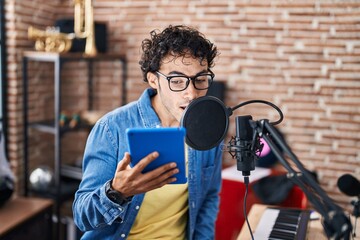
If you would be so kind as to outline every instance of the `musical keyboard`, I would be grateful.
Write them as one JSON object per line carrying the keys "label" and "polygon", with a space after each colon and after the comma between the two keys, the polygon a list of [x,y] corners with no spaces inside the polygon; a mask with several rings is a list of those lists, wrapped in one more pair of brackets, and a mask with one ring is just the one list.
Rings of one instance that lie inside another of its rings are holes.
{"label": "musical keyboard", "polygon": [[306,240],[307,227],[310,217],[310,211],[306,210],[295,209],[285,208],[272,208],[268,207],[263,213],[254,233],[254,239],[257,240],[269,239],[270,240]]}

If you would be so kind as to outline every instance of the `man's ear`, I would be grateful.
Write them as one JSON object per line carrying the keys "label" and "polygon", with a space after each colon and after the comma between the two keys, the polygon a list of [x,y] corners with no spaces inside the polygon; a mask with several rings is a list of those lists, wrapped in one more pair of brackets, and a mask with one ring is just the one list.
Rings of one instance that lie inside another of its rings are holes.
{"label": "man's ear", "polygon": [[152,87],[154,89],[158,89],[158,78],[156,74],[151,72],[148,72],[147,75],[148,82],[151,88]]}

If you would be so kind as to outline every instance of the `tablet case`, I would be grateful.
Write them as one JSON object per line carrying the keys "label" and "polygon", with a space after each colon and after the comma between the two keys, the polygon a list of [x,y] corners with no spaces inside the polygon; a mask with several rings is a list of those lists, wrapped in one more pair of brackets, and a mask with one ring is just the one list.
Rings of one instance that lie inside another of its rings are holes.
{"label": "tablet case", "polygon": [[159,157],[148,165],[143,171],[143,173],[153,170],[169,162],[176,162],[179,172],[173,176],[178,180],[170,184],[182,184],[187,182],[185,159],[185,128],[179,127],[181,128],[129,128],[126,130],[128,143],[129,143],[129,151],[131,155],[131,166],[136,165],[139,161],[150,153],[155,151],[159,152]]}

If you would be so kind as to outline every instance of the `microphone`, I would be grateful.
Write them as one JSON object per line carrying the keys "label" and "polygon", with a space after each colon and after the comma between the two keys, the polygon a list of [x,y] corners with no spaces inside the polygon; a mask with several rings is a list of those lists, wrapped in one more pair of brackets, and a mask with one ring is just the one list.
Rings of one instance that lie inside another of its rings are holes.
{"label": "microphone", "polygon": [[358,217],[360,217],[360,182],[355,177],[350,174],[344,174],[338,179],[337,184],[337,185],[341,192],[342,192],[347,195],[352,197],[357,196],[358,200],[351,201],[351,204],[353,207],[352,215],[354,216],[356,220],[355,222],[355,226],[353,234],[354,239],[356,236],[356,222]]}
{"label": "microphone", "polygon": [[352,196],[356,196],[360,197],[360,184],[359,180],[358,180],[350,174],[344,174],[338,179],[337,184],[337,185],[340,190],[340,191],[349,196],[354,197]]}
{"label": "microphone", "polygon": [[244,116],[238,116],[235,118],[236,128],[236,136],[231,139],[228,144],[229,153],[237,160],[237,170],[242,172],[243,176],[249,176],[251,171],[255,170],[255,161],[258,160],[258,155],[256,154],[262,147],[260,140],[257,134],[251,126],[252,116],[248,115]]}
{"label": "microphone", "polygon": [[[283,115],[280,109],[275,105],[269,102],[262,100],[251,100],[240,104],[232,108],[226,107],[222,101],[213,96],[204,96],[196,99],[190,103],[184,111],[181,120],[181,126],[186,129],[186,133],[185,142],[191,147],[197,150],[208,150],[216,146],[222,142],[226,136],[229,125],[229,118],[237,108],[244,106],[251,103],[261,103],[269,105],[278,111],[280,118],[277,122],[273,122],[269,124],[275,125],[281,122],[283,118]],[[236,137],[232,137],[227,146],[228,151],[233,158],[236,158],[238,171],[242,171],[243,176],[249,176],[251,171],[255,169],[255,161],[258,159],[263,146],[260,142],[260,136],[255,129],[256,122],[252,120],[252,116],[249,115],[245,116],[236,116]]]}

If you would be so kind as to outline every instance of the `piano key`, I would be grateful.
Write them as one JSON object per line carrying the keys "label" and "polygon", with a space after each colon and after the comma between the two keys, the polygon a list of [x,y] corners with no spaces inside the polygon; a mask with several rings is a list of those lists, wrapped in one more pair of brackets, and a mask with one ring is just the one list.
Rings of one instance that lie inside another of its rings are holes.
{"label": "piano key", "polygon": [[298,219],[294,220],[291,219],[290,221],[290,219],[278,218],[277,217],[276,222],[279,222],[286,223],[296,226],[299,220]]}
{"label": "piano key", "polygon": [[282,231],[272,230],[269,236],[270,238],[273,237],[278,237],[280,238],[292,240],[295,239],[295,233],[284,232]]}
{"label": "piano key", "polygon": [[277,209],[267,208],[262,215],[262,216],[253,235],[254,239],[267,239],[271,231],[277,217],[280,211],[280,210]]}
{"label": "piano key", "polygon": [[306,235],[307,225],[309,218],[310,212],[306,210],[291,209],[279,208],[281,209],[273,208],[267,208],[264,212],[254,233],[254,239],[285,240],[291,240],[295,239],[304,240],[306,239]]}
{"label": "piano key", "polygon": [[281,223],[276,222],[274,226],[272,227],[278,229],[283,229],[291,231],[296,232],[297,228],[298,227],[291,224]]}

